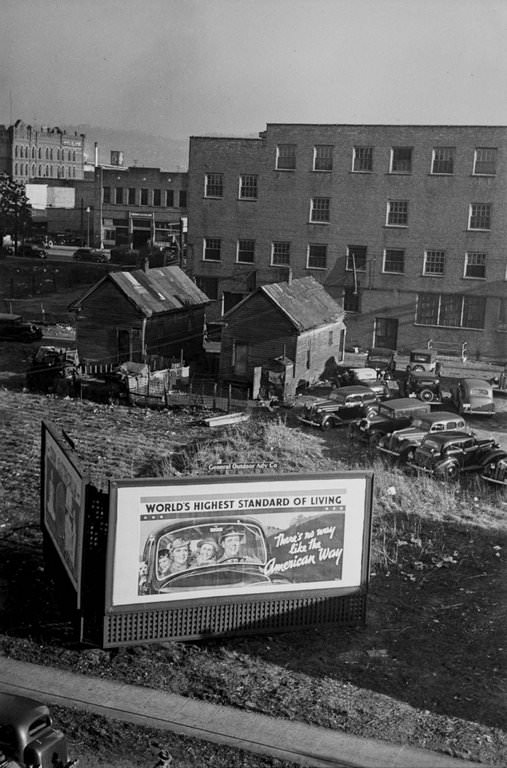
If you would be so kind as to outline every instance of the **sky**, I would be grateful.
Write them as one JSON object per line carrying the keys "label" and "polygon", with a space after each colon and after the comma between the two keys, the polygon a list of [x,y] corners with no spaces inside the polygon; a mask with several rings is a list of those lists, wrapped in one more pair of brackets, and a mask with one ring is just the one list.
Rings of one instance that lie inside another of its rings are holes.
{"label": "sky", "polygon": [[36,126],[88,125],[138,131],[179,140],[198,135],[253,136],[271,123],[507,125],[507,0],[1,0],[0,49],[0,123],[7,125],[19,119]]}

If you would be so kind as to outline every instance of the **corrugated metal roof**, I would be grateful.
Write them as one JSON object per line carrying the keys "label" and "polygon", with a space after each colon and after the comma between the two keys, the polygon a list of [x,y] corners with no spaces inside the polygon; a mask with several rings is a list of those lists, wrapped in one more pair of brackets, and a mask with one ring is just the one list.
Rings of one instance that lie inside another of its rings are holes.
{"label": "corrugated metal roof", "polygon": [[[105,279],[113,282],[146,317],[176,310],[189,306],[200,306],[211,301],[178,266],[168,266],[149,270],[119,271],[110,272]],[[79,300],[78,305],[97,288],[105,280],[101,280],[87,292],[86,296]]]}
{"label": "corrugated metal roof", "polygon": [[344,315],[343,308],[335,301],[321,284],[312,276],[294,279],[290,282],[285,282],[263,285],[258,290],[262,291],[280,308],[299,331],[305,331],[325,324],[343,321]]}

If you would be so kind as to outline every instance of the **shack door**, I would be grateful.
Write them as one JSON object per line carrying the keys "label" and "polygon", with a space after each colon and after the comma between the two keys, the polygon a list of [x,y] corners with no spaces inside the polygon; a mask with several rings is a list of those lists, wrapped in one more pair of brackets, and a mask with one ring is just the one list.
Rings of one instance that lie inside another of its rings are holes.
{"label": "shack door", "polygon": [[398,319],[377,317],[375,321],[375,329],[373,347],[383,347],[395,350],[397,349]]}

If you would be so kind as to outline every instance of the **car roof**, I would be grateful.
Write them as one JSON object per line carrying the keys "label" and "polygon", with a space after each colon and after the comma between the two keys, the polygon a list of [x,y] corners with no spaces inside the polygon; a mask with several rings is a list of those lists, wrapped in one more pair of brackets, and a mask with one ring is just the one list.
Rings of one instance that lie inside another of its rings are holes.
{"label": "car roof", "polygon": [[387,355],[389,356],[395,354],[395,350],[385,347],[373,347],[368,350],[368,355]]}
{"label": "car roof", "polygon": [[346,395],[349,394],[370,394],[373,396],[375,396],[372,389],[370,387],[361,385],[350,385],[342,387],[335,390],[335,392]]}
{"label": "car roof", "polygon": [[415,370],[417,371],[412,371],[410,375],[414,378],[417,379],[422,379],[435,380],[441,378],[437,375],[432,373],[433,372],[423,371],[419,371]]}
{"label": "car roof", "polygon": [[469,433],[461,431],[454,431],[448,431],[432,433],[425,436],[424,440],[434,440],[440,443],[453,442],[463,440],[469,440],[474,439],[474,436]]}
{"label": "car roof", "polygon": [[426,408],[429,413],[430,404],[414,398],[404,397],[406,398],[398,398],[387,400],[382,403],[382,407],[393,409],[409,409],[413,410]]}
{"label": "car roof", "polygon": [[435,422],[452,420],[454,421],[458,420],[464,421],[464,418],[460,415],[456,413],[452,412],[440,411],[435,411],[428,413],[421,416],[425,421]]}
{"label": "car roof", "polygon": [[492,386],[489,382],[484,379],[472,377],[463,377],[458,380],[464,383],[471,387],[475,386],[486,387],[491,390]]}

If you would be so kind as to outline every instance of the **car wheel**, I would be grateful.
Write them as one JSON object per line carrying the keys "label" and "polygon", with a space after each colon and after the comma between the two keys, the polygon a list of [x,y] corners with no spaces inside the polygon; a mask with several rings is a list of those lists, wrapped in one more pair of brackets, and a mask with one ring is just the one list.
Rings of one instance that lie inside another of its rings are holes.
{"label": "car wheel", "polygon": [[415,446],[410,446],[400,451],[399,457],[400,463],[410,463],[414,461],[415,455]]}
{"label": "car wheel", "polygon": [[424,389],[420,391],[419,395],[419,399],[425,402],[432,402],[434,399],[434,393],[429,389]]}
{"label": "car wheel", "polygon": [[460,473],[460,469],[459,465],[457,461],[453,461],[445,465],[436,471],[437,476],[445,480],[450,481],[454,481],[458,479]]}
{"label": "car wheel", "polygon": [[327,431],[331,429],[333,425],[331,419],[327,419],[323,421],[321,426],[323,430]]}

